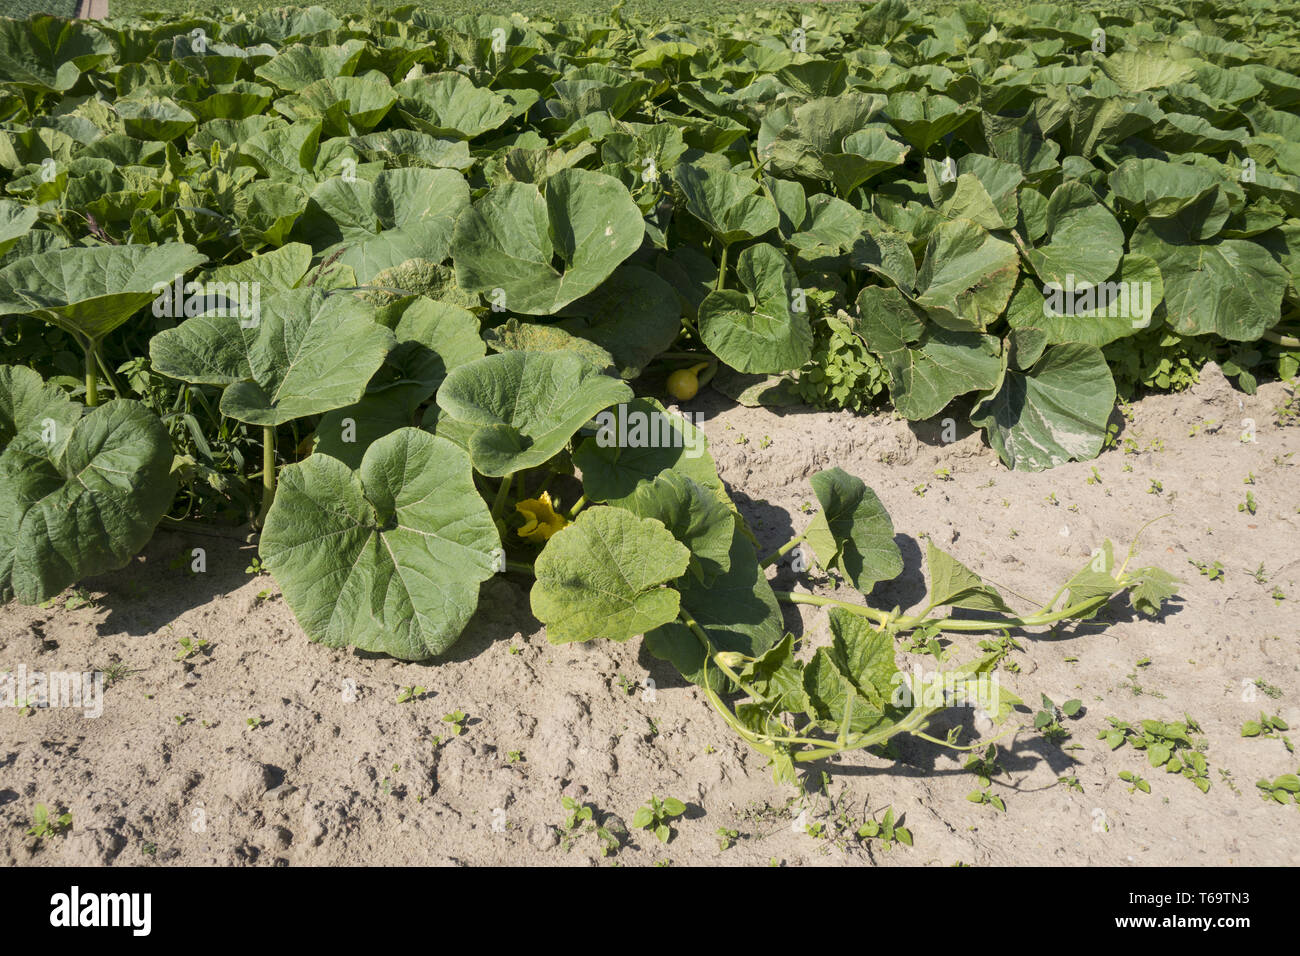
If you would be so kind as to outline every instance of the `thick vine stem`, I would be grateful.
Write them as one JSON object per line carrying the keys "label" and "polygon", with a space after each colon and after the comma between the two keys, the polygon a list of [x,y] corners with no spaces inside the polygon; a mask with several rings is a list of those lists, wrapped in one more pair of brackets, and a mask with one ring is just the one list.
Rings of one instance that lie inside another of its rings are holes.
{"label": "thick vine stem", "polygon": [[493,519],[499,518],[504,509],[509,496],[513,481],[513,475],[506,475],[502,480],[499,486],[491,508],[491,515]]}
{"label": "thick vine stem", "polygon": [[1285,335],[1269,330],[1263,332],[1261,337],[1267,341],[1289,348],[1300,348],[1300,338]]}
{"label": "thick vine stem", "polygon": [[98,405],[97,366],[94,353],[91,348],[87,348],[85,355],[85,377],[86,403],[87,407],[94,407]]}
{"label": "thick vine stem", "polygon": [[259,528],[264,527],[265,521],[273,502],[276,489],[275,453],[276,441],[276,430],[274,426],[263,426],[263,468],[262,472],[263,494],[260,510],[254,522],[254,527]]}
{"label": "thick vine stem", "polygon": [[[1110,598],[1095,598],[1072,605],[1056,612],[1043,612],[1025,617],[1010,617],[998,620],[953,618],[930,618],[926,616],[898,616],[862,605],[821,596],[796,592],[773,591],[778,600],[784,603],[834,607],[868,618],[882,627],[891,627],[899,631],[911,630],[925,626],[933,626],[945,631],[988,631],[1040,627],[1065,619],[1086,616],[1104,604]],[[1117,579],[1116,585],[1123,588],[1124,582]]]}
{"label": "thick vine stem", "polygon": [[764,568],[768,567],[806,539],[806,532],[793,538],[792,538],[761,562],[759,567]]}

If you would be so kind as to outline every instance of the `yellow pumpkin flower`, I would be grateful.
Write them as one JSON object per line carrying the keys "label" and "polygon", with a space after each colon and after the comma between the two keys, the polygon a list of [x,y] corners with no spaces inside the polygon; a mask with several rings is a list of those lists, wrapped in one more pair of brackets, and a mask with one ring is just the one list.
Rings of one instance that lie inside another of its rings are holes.
{"label": "yellow pumpkin flower", "polygon": [[543,492],[539,498],[519,501],[516,505],[516,509],[525,519],[525,523],[517,532],[521,537],[532,540],[545,542],[570,523],[563,517],[556,513],[548,491]]}

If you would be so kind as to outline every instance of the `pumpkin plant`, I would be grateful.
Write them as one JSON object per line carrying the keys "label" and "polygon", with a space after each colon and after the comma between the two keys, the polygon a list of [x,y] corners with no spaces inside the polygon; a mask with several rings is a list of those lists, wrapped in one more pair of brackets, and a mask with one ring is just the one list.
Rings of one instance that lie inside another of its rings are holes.
{"label": "pumpkin plant", "polygon": [[[878,497],[859,479],[833,467],[810,480],[821,510],[804,531],[763,561],[695,426],[596,368],[579,353],[504,351],[459,364],[446,375],[423,427],[403,426],[374,441],[353,464],[320,452],[285,468],[261,538],[260,554],[310,638],[334,646],[347,644],[412,660],[433,658],[453,645],[477,607],[480,585],[498,571],[531,579],[530,606],[554,645],[603,638],[623,642],[643,635],[647,649],[699,686],[718,714],[740,737],[771,760],[777,779],[794,781],[796,765],[844,751],[881,745],[902,732],[958,748],[925,732],[928,722],[957,695],[975,697],[995,722],[1005,721],[1020,701],[988,679],[1004,651],[978,653],[936,677],[940,694],[902,687],[895,642],[903,636],[1019,631],[1087,619],[1124,592],[1138,610],[1153,615],[1173,592],[1174,578],[1156,568],[1130,568],[1135,549],[1119,564],[1109,541],[1040,608],[1017,615],[993,586],[927,540],[929,594],[919,614],[874,608],[861,599],[904,571],[891,520]],[[814,561],[858,590],[853,599],[773,589],[763,569],[795,547],[808,548]],[[832,641],[811,652],[785,629],[782,604],[826,607]],[[572,487],[577,500],[565,513],[549,488],[556,481]]]}

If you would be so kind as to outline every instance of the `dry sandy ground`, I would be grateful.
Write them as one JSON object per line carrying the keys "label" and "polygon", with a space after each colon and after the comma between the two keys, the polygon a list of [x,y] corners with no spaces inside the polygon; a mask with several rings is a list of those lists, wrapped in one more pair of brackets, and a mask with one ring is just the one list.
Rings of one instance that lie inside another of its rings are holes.
{"label": "dry sandy ground", "polygon": [[[1242,739],[1239,728],[1263,710],[1300,729],[1300,519],[1299,428],[1279,426],[1274,409],[1292,394],[1278,384],[1244,397],[1211,368],[1195,390],[1138,402],[1122,432],[1136,447],[1038,475],[1006,472],[976,434],[942,446],[937,422],[915,427],[888,417],[745,409],[706,392],[697,402],[722,474],[767,550],[807,523],[808,475],[835,464],[866,479],[891,511],[908,566],[900,583],[872,595],[878,606],[914,605],[921,594],[918,538],[923,532],[995,584],[1042,601],[1108,536],[1122,548],[1148,518],[1173,512],[1144,535],[1141,557],[1183,577],[1182,598],[1157,621],[1116,605],[1101,623],[1022,641],[1017,673],[1000,671],[1002,682],[1026,700],[1080,698],[1086,706],[1063,749],[1032,730],[1032,714],[1017,716],[1027,728],[1002,739],[993,791],[1005,800],[1006,813],[966,800],[977,782],[958,756],[923,741],[901,739],[901,763],[861,753],[812,770],[805,795],[772,781],[762,759],[735,740],[698,692],[641,649],[638,643],[549,646],[519,583],[503,576],[487,585],[481,612],[447,662],[420,666],[308,643],[268,577],[245,574],[253,548],[221,537],[159,533],[146,554],[120,573],[86,583],[89,606],[0,609],[0,669],[79,670],[123,665],[96,720],[65,709],[0,710],[0,864],[694,864],[1296,864],[1300,859],[1300,815],[1260,798],[1254,784],[1300,766],[1281,739]],[[1143,756],[1127,746],[1113,753],[1096,736],[1106,717],[1180,719],[1186,712],[1202,726],[1213,786],[1203,796],[1188,779],[1149,769]],[[652,793],[689,804],[668,845],[635,830],[616,855],[601,857],[596,833],[562,836],[562,795],[578,796],[615,829]],[[795,821],[818,822],[833,803],[835,814],[879,817],[887,805],[905,815],[916,845],[882,854],[879,845],[807,833]],[[24,834],[37,801],[73,812],[72,831],[40,842]],[[788,610],[787,625],[816,644],[828,639],[821,612]],[[174,564],[193,547],[207,548],[207,573],[191,576]],[[786,586],[824,588],[827,582],[780,567],[770,572]],[[208,640],[204,653],[176,662],[181,638]],[[1129,793],[1121,769],[1145,775],[1152,793]],[[1212,581],[1189,563],[1218,560],[1227,573]],[[469,715],[458,738],[442,717],[457,710]],[[402,686],[426,687],[419,699],[397,703]],[[738,830],[735,846],[720,849],[718,828]],[[1242,419],[1256,422],[1257,442],[1241,442]],[[959,657],[974,656],[976,636],[959,638]],[[1258,514],[1238,510],[1253,491]],[[1262,561],[1267,584],[1252,576]]]}

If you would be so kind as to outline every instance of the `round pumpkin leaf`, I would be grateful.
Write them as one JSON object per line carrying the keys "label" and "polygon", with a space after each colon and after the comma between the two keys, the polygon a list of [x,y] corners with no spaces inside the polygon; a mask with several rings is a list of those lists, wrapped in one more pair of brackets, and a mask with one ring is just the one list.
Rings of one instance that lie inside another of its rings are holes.
{"label": "round pumpkin leaf", "polygon": [[130,400],[113,400],[95,408],[71,426],[65,441],[47,442],[39,432],[25,431],[0,454],[0,603],[15,597],[24,604],[39,604],[84,577],[120,569],[147,543],[157,524],[171,504],[177,485],[171,474],[172,448],[166,428],[145,406]]}
{"label": "round pumpkin leaf", "polygon": [[277,493],[260,539],[259,552],[309,639],[334,647],[351,646],[408,660],[423,660],[443,652],[457,640],[478,605],[479,586],[493,574],[501,542],[486,504],[475,489],[468,455],[452,443],[415,428],[402,428],[374,442],[355,471],[328,455],[316,455],[281,469]]}
{"label": "round pumpkin leaf", "polygon": [[501,352],[460,366],[450,372],[437,394],[437,404],[447,415],[476,427],[469,444],[475,469],[486,476],[502,476],[540,465],[559,453],[578,430],[602,409],[632,399],[632,390],[623,382],[602,374],[580,355],[569,351],[546,352]]}
{"label": "round pumpkin leaf", "polygon": [[679,592],[664,585],[686,573],[691,553],[657,520],[641,518],[621,508],[594,507],[583,512],[574,523],[552,536],[534,564],[537,578],[531,593],[532,613],[547,626],[547,638],[553,645],[602,637],[622,642],[675,619],[680,605]]}
{"label": "round pumpkin leaf", "polygon": [[123,245],[62,249],[21,258],[0,270],[0,314],[31,314],[75,335],[97,342],[127,320],[132,314],[156,299],[155,286],[169,283],[205,261],[205,257],[190,245],[171,243],[156,247]]}
{"label": "round pumpkin leaf", "polygon": [[623,184],[610,176],[579,169],[564,169],[548,179],[542,189],[529,183],[509,182],[493,189],[462,215],[456,227],[452,246],[458,286],[472,292],[494,294],[493,303],[516,313],[547,316],[593,291],[613,273],[616,267],[640,247],[646,228],[641,212]]}
{"label": "round pumpkin leaf", "polygon": [[438,263],[447,258],[457,217],[469,205],[469,186],[459,172],[449,169],[400,168],[382,171],[372,183],[359,177],[349,181],[341,177],[330,177],[314,189],[304,211],[295,226],[295,234],[310,243],[319,256],[326,259],[341,251],[338,262],[352,267],[359,282],[366,283],[382,271],[416,258]]}
{"label": "round pumpkin leaf", "polygon": [[795,310],[802,300],[796,291],[797,279],[788,260],[774,247],[762,244],[745,248],[737,263],[737,275],[746,291],[722,290],[709,293],[699,307],[700,335],[706,345],[725,363],[741,373],[774,373],[800,368],[811,355],[813,337],[805,303],[801,311]]}
{"label": "round pumpkin leaf", "polygon": [[999,387],[983,397],[971,413],[971,423],[986,430],[987,439],[1006,465],[1018,470],[1041,471],[1073,459],[1088,460],[1100,453],[1116,394],[1115,384],[1104,356],[1095,346],[1072,343],[1050,347],[1033,367],[1025,372],[1007,368]]}

